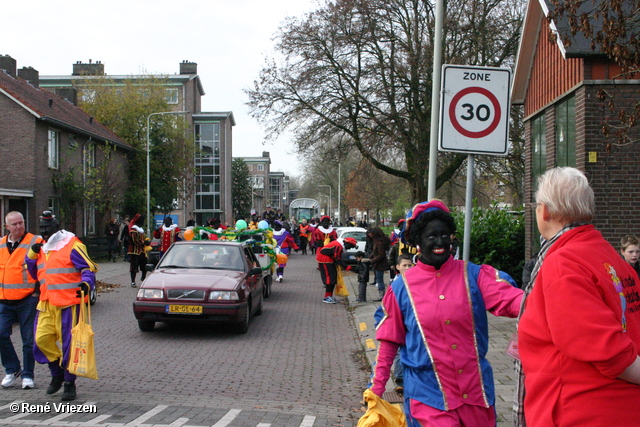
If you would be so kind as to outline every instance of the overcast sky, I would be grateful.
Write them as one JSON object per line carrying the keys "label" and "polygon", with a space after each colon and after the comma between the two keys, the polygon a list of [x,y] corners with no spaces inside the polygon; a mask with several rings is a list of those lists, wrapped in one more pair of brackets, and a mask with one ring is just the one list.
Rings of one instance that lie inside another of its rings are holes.
{"label": "overcast sky", "polygon": [[18,68],[31,66],[44,75],[70,75],[75,62],[102,61],[108,75],[157,74],[175,74],[179,72],[179,63],[185,60],[198,63],[198,72],[206,94],[202,99],[202,111],[233,111],[236,122],[233,132],[233,156],[260,156],[263,150],[271,153],[272,171],[282,171],[290,175],[300,175],[299,166],[289,139],[279,139],[275,145],[263,145],[264,132],[249,115],[245,103],[247,99],[242,90],[252,86],[264,62],[264,55],[271,55],[274,43],[272,37],[286,16],[301,17],[304,13],[314,10],[317,4],[316,0],[217,0],[180,2],[164,0],[122,0],[100,1],[74,0],[55,1],[32,0],[27,2],[5,2],[1,8],[3,17],[0,53],[16,58]]}

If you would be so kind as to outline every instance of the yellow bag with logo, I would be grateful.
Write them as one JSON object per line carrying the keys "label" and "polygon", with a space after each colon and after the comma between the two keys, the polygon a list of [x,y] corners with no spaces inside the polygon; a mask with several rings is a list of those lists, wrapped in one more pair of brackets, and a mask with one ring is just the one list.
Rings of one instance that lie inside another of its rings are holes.
{"label": "yellow bag with logo", "polygon": [[89,302],[85,302],[84,293],[82,292],[79,306],[80,312],[77,324],[71,330],[72,339],[71,340],[69,361],[67,369],[71,374],[92,379],[98,379],[97,366],[96,368],[94,345],[94,333],[91,326],[90,307]]}

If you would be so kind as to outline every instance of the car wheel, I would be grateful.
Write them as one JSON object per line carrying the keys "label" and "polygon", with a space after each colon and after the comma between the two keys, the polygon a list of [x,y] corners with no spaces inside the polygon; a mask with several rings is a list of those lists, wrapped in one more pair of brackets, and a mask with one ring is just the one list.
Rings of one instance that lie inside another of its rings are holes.
{"label": "car wheel", "polygon": [[250,312],[251,310],[250,305],[247,308],[245,315],[241,321],[235,324],[235,329],[237,333],[244,334],[248,331],[249,324],[250,318]]}
{"label": "car wheel", "polygon": [[263,294],[264,298],[268,298],[271,294],[272,288],[272,277],[273,276],[269,275],[264,277],[264,283]]}
{"label": "car wheel", "polygon": [[95,305],[95,304],[97,301],[97,292],[95,288],[91,290],[89,294],[89,301],[91,306]]}
{"label": "car wheel", "polygon": [[140,330],[144,332],[149,332],[153,331],[155,326],[155,322],[150,320],[138,320],[138,325]]}

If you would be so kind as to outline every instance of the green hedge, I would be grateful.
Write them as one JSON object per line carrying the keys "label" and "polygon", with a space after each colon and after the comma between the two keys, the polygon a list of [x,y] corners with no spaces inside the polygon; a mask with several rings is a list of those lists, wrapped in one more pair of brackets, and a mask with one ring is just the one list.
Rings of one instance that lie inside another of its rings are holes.
{"label": "green hedge", "polygon": [[[525,222],[523,209],[515,211],[507,211],[498,207],[497,202],[488,208],[478,208],[474,200],[474,206],[472,210],[473,220],[471,228],[470,261],[476,264],[488,264],[511,275],[516,282],[521,285],[523,267],[525,263]],[[460,251],[460,259],[463,259],[464,211],[452,211],[456,222]]]}

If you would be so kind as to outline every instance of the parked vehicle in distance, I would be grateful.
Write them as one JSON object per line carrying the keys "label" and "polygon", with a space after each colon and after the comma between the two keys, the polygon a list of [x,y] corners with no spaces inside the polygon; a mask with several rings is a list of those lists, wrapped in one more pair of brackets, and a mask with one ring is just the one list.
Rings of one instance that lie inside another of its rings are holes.
{"label": "parked vehicle in distance", "polygon": [[349,264],[353,264],[357,262],[354,255],[359,251],[363,251],[364,252],[366,244],[366,229],[359,227],[337,227],[336,232],[338,236],[337,240],[344,246],[344,238],[351,237],[357,241],[357,245],[355,248],[348,250],[343,250],[342,257],[342,261]]}
{"label": "parked vehicle in distance", "polygon": [[141,285],[133,305],[133,310],[140,329],[145,332],[153,331],[156,322],[230,323],[239,333],[247,333],[251,316],[262,314],[264,280],[262,270],[250,245],[242,242],[227,241],[195,240],[176,242],[169,248],[155,268],[152,263],[147,265],[147,269],[152,271]]}

